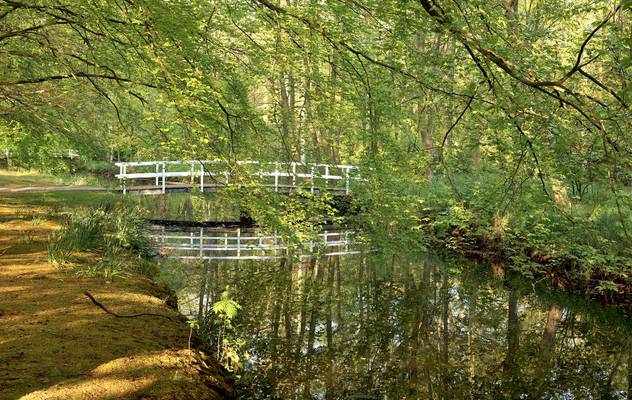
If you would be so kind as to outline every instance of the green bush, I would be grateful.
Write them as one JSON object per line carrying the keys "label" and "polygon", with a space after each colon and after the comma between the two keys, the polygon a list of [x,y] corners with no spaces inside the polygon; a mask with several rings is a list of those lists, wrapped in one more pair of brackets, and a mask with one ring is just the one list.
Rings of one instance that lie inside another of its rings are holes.
{"label": "green bush", "polygon": [[150,243],[144,228],[145,222],[144,213],[138,208],[129,204],[121,203],[115,205],[111,203],[93,208],[80,209],[71,214],[66,214],[66,222],[62,228],[49,237],[48,250],[48,258],[49,262],[60,265],[68,264],[71,260],[73,254],[77,252],[90,252],[97,253],[100,257],[96,263],[85,269],[76,272],[81,275],[101,276],[108,280],[118,276],[125,276],[125,271],[132,270],[153,275],[157,269],[148,258],[152,255]]}
{"label": "green bush", "polygon": [[81,276],[102,277],[109,282],[113,281],[117,277],[123,277],[129,274],[126,272],[127,266],[127,257],[116,254],[107,254],[95,263],[86,268],[80,269],[76,271],[76,274]]}
{"label": "green bush", "polygon": [[138,208],[129,205],[114,209],[108,216],[108,221],[110,232],[109,238],[111,241],[110,245],[130,250],[142,255],[147,256],[151,255],[151,243],[145,232],[145,214]]}
{"label": "green bush", "polygon": [[104,233],[106,225],[106,212],[102,207],[94,210],[81,209],[69,216],[66,223],[60,230],[49,236],[48,253],[48,257],[49,261],[55,264],[66,264],[73,253],[79,251],[87,251],[92,250],[100,244],[100,240]]}
{"label": "green bush", "polygon": [[49,236],[48,239],[47,251],[48,255],[48,262],[57,265],[62,265],[67,264],[70,260],[71,255],[73,254],[73,250],[64,239],[63,235],[58,232]]}

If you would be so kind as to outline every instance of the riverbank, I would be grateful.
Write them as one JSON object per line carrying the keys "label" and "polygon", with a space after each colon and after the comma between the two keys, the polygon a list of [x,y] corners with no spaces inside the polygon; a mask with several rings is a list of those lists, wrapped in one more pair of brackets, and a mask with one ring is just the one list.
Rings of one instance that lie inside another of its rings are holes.
{"label": "riverbank", "polygon": [[576,196],[558,196],[558,203],[548,198],[542,188],[534,184],[523,187],[531,194],[524,198],[512,193],[499,197],[496,188],[501,183],[488,176],[473,179],[460,175],[452,182],[440,176],[421,184],[402,179],[382,184],[369,182],[365,190],[354,195],[353,209],[357,211],[350,218],[350,222],[363,228],[374,242],[390,244],[391,248],[444,250],[463,255],[468,258],[491,262],[518,273],[535,284],[545,282],[565,292],[590,298],[602,304],[617,306],[628,313],[632,310],[632,249],[628,231],[632,223],[632,215],[627,211],[632,198],[627,195],[620,198],[621,208],[608,194],[607,188],[594,185],[580,199]]}
{"label": "riverbank", "polygon": [[553,253],[532,244],[525,238],[518,240],[505,240],[501,237],[480,233],[485,230],[475,226],[464,227],[456,225],[438,234],[430,223],[425,229],[431,239],[432,247],[461,255],[467,259],[486,262],[503,269],[517,273],[535,283],[544,283],[567,294],[577,295],[591,299],[603,305],[615,307],[628,314],[632,313],[632,278],[628,272],[631,260],[625,257],[603,256],[597,264],[589,257],[583,258],[570,251],[559,250]]}
{"label": "riverbank", "polygon": [[[48,263],[47,252],[48,237],[60,226],[54,215],[68,204],[79,205],[101,201],[110,194],[83,196],[68,194],[43,194],[0,197],[0,324],[3,328],[0,332],[0,399],[103,399],[107,398],[128,399],[216,399],[231,398],[234,394],[227,377],[219,365],[200,351],[188,349],[189,329],[184,318],[166,303],[170,293],[142,274],[130,272],[123,277],[108,279],[75,273],[97,262],[89,253],[78,258],[70,265],[61,267]],[[121,318],[108,314],[91,302],[84,292],[88,292],[111,311],[120,315],[145,313],[165,316],[146,315],[132,318]]]}

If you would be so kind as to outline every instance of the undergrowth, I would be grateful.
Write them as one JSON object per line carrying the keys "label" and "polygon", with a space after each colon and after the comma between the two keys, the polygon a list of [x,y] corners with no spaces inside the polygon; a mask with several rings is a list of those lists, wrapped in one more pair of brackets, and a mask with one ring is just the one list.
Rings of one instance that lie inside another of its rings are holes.
{"label": "undergrowth", "polygon": [[502,183],[492,176],[475,179],[459,176],[450,179],[439,175],[419,186],[403,180],[378,181],[356,197],[356,208],[362,212],[351,219],[368,231],[369,237],[382,248],[404,248],[423,247],[444,248],[470,257],[505,262],[507,267],[531,279],[549,277],[558,286],[570,292],[588,294],[602,301],[612,303],[629,302],[629,291],[632,269],[632,250],[625,229],[632,229],[632,197],[625,187],[617,193],[619,205],[627,212],[621,214],[609,188],[593,185],[580,198],[569,194],[564,201],[557,202],[550,187],[545,191],[535,183],[520,188],[520,192],[498,192]]}
{"label": "undergrowth", "polygon": [[76,270],[77,274],[85,276],[102,277],[109,281],[133,271],[151,275],[155,273],[156,268],[150,258],[152,251],[149,240],[145,233],[144,226],[145,219],[143,210],[127,203],[122,202],[117,204],[109,203],[91,208],[82,208],[63,214],[63,227],[49,236],[48,245],[48,261],[61,266],[70,264],[78,253],[89,253],[97,255],[97,260],[88,266]]}

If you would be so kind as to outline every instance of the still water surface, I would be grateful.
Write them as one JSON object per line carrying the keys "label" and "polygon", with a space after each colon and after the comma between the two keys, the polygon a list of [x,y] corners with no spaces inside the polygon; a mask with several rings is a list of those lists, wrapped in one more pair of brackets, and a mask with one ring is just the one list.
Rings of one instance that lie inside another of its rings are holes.
{"label": "still water surface", "polygon": [[240,358],[236,366],[241,399],[626,399],[632,368],[632,341],[625,317],[571,297],[536,289],[532,285],[502,276],[492,268],[457,260],[448,260],[426,254],[407,254],[401,251],[394,255],[387,252],[323,257],[307,259],[173,261],[165,265],[165,273],[177,291],[182,311],[200,319],[215,335],[220,329],[212,324],[212,306],[226,289],[241,308],[225,333],[227,342]]}

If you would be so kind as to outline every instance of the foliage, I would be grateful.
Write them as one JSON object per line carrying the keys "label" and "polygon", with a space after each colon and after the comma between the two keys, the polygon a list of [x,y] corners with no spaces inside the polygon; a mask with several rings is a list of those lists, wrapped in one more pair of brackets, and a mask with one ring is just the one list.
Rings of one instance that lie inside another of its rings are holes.
{"label": "foliage", "polygon": [[13,168],[20,167],[30,169],[32,168],[57,173],[63,173],[71,170],[72,163],[65,155],[71,144],[67,141],[51,132],[45,132],[38,135],[34,134],[30,129],[19,122],[15,121],[11,121],[5,122],[0,119],[0,150],[4,158],[7,151],[10,155],[7,165]]}
{"label": "foliage", "polygon": [[218,360],[230,371],[239,371],[242,367],[242,360],[240,356],[241,348],[244,345],[243,340],[232,337],[230,334],[234,329],[233,321],[241,307],[231,296],[230,288],[228,287],[220,294],[220,300],[212,304],[212,314],[205,317],[199,323],[203,336],[215,343],[215,348]]}
{"label": "foliage", "polygon": [[[356,189],[356,208],[365,215],[356,219],[379,242],[422,248],[439,241],[453,249],[489,245],[511,257],[545,258],[595,274],[606,272],[611,261],[624,274],[632,237],[630,178],[632,174],[630,18],[629,2],[561,1],[396,1],[332,2],[261,0],[226,2],[212,0],[61,3],[51,0],[36,3],[0,2],[2,69],[5,73],[0,84],[0,145],[15,153],[18,164],[65,172],[78,167],[75,162],[50,156],[70,146],[80,152],[86,164],[123,159],[211,159],[224,161],[239,182],[232,190],[245,190],[239,209],[297,242],[313,235],[316,226],[332,217],[329,201],[304,194],[282,199],[253,189],[239,160],[300,161],[359,164],[366,180]],[[204,202],[197,196],[181,210],[198,219],[195,202]],[[119,240],[119,244],[133,248],[143,245]]]}
{"label": "foliage", "polygon": [[252,192],[242,193],[238,200],[241,210],[245,211],[249,217],[270,231],[275,232],[285,238],[291,246],[298,248],[305,243],[315,239],[322,229],[322,225],[341,222],[334,208],[330,194],[316,195],[306,191],[301,191],[287,195],[270,192],[266,192],[264,188]]}
{"label": "foliage", "polygon": [[94,210],[79,210],[73,213],[69,216],[65,225],[59,230],[49,237],[49,261],[53,263],[65,264],[68,260],[70,254],[77,251],[89,251],[94,250],[102,237],[105,226],[105,221],[106,211],[102,209]]}
{"label": "foliage", "polygon": [[109,203],[95,208],[78,209],[66,215],[61,228],[49,237],[48,250],[48,260],[52,263],[62,265],[70,263],[77,252],[95,253],[100,257],[87,268],[78,270],[76,274],[96,277],[100,276],[110,281],[116,277],[124,277],[127,270],[152,274],[156,273],[156,266],[147,259],[153,254],[144,228],[145,222],[142,211],[129,205]]}
{"label": "foliage", "polygon": [[110,282],[115,278],[124,277],[129,274],[125,272],[125,271],[128,266],[128,260],[124,257],[118,254],[107,254],[100,258],[93,264],[85,268],[77,269],[76,274],[80,276],[97,277],[101,277],[107,281],[105,282]]}

